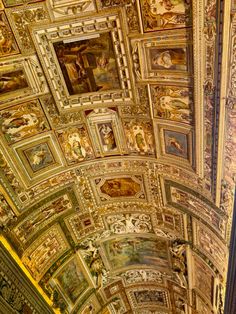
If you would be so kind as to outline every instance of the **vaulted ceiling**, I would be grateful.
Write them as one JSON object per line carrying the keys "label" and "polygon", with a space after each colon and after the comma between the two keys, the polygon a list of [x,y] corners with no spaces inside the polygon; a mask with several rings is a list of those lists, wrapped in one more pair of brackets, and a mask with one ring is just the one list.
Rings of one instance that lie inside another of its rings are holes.
{"label": "vaulted ceiling", "polygon": [[[234,134],[236,126],[235,101],[235,35],[234,2],[211,0],[49,0],[44,1],[2,0],[0,19],[0,208],[1,240],[53,311],[58,313],[145,314],[197,314],[223,313],[230,233],[231,229],[236,147]],[[20,313],[40,313],[29,300],[19,297],[13,302],[8,292],[0,292],[5,302]],[[7,281],[1,271],[0,286],[6,290]]]}

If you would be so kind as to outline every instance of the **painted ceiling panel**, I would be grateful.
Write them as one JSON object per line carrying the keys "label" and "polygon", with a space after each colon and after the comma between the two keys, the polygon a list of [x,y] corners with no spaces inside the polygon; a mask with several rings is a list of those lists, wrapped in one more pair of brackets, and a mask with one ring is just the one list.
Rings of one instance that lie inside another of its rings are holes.
{"label": "painted ceiling panel", "polygon": [[[234,143],[235,115],[234,67],[228,71],[234,39],[230,42],[230,26],[234,31],[235,21],[230,25],[230,6],[215,0],[38,0],[2,0],[0,11],[0,211],[1,239],[8,243],[9,250],[20,266],[36,285],[54,313],[147,314],[223,314],[232,214],[233,192],[235,177]],[[13,306],[2,289],[0,295],[9,306]]]}

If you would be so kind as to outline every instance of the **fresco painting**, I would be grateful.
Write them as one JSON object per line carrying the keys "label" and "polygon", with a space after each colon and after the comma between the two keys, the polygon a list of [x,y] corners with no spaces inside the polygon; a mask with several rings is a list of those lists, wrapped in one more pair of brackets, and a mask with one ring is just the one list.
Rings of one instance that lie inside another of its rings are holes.
{"label": "fresco painting", "polygon": [[113,178],[105,181],[105,182],[100,188],[101,192],[113,198],[118,197],[134,197],[137,193],[141,191],[141,187],[139,183],[135,182],[132,178]]}
{"label": "fresco painting", "polygon": [[112,124],[113,123],[109,122],[107,123],[97,124],[98,129],[101,143],[103,148],[104,152],[111,152],[117,150],[117,146],[115,137]]}
{"label": "fresco painting", "polygon": [[150,64],[151,70],[157,71],[160,70],[183,71],[187,71],[187,59],[186,48],[161,48],[153,47],[155,48],[150,48],[148,49],[150,61]]}
{"label": "fresco painting", "polygon": [[4,72],[0,72],[0,97],[5,94],[8,93],[23,89],[29,87],[26,79],[25,74],[23,70],[11,70],[13,71]]}
{"label": "fresco painting", "polygon": [[153,134],[153,130],[151,122],[146,121],[142,121],[130,120],[132,121],[128,121],[124,122],[125,133],[126,135],[128,148],[133,152],[139,153],[144,155],[148,155],[153,154],[155,153],[154,146],[155,148]]}
{"label": "fresco painting", "polygon": [[191,0],[142,0],[141,3],[142,10],[141,10],[143,18],[144,28],[145,32],[152,31],[171,28],[176,28],[188,26],[190,23],[190,16]]}
{"label": "fresco painting", "polygon": [[120,84],[116,62],[116,57],[113,49],[113,45],[110,32],[90,36],[92,38],[79,41],[66,43],[62,41],[53,44],[68,91],[70,95],[75,95],[84,93],[99,92],[109,90],[120,89]]}
{"label": "fresco painting", "polygon": [[87,131],[84,126],[79,126],[81,127],[74,127],[63,130],[58,131],[57,133],[58,135],[59,141],[65,154],[66,159],[68,164],[70,165],[83,160],[88,159],[94,156],[92,147]]}
{"label": "fresco painting", "polygon": [[188,157],[188,146],[187,135],[182,133],[176,132],[177,131],[164,130],[165,150],[166,153],[187,159]]}
{"label": "fresco painting", "polygon": [[[2,57],[18,53],[19,51],[15,40],[13,34],[11,30],[5,14],[2,12],[0,12],[0,57]],[[1,8],[1,2],[0,4],[0,10]]]}
{"label": "fresco painting", "polygon": [[157,86],[152,86],[151,91],[153,103],[154,114],[156,118],[160,118],[189,124],[192,120],[192,102],[190,93],[189,88],[172,86],[164,86],[161,85]]}
{"label": "fresco painting", "polygon": [[124,237],[112,239],[105,242],[103,244],[108,262],[112,269],[127,267],[133,265],[138,266],[144,264],[151,266],[168,266],[168,259],[167,244],[165,240],[148,237],[148,238],[137,236],[139,237]]}
{"label": "fresco painting", "polygon": [[56,278],[57,281],[61,287],[61,288],[65,294],[70,300],[73,303],[77,302],[76,301],[83,293],[89,286],[88,282],[85,277],[76,259],[71,259],[73,260],[69,261]]}
{"label": "fresco painting", "polygon": [[15,106],[4,110],[0,112],[0,123],[1,129],[6,139],[9,143],[13,143],[21,140],[28,137],[32,136],[50,129],[45,116],[38,102],[34,101],[30,101],[30,102]]}
{"label": "fresco painting", "polygon": [[55,163],[55,161],[50,149],[47,143],[42,143],[40,144],[30,148],[23,151],[25,156],[33,171],[34,172],[41,170]]}

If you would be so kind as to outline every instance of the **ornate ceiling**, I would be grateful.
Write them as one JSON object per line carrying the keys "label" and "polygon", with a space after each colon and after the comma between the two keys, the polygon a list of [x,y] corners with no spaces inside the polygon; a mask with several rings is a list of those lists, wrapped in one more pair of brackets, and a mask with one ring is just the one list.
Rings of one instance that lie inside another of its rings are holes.
{"label": "ornate ceiling", "polygon": [[[145,314],[197,314],[223,313],[235,174],[235,98],[235,71],[233,51],[235,36],[234,5],[215,0],[50,0],[44,1],[2,0],[0,15],[0,207],[1,240],[7,243],[20,266],[38,289],[53,311],[58,313]],[[25,312],[23,298],[14,303],[10,294],[0,292],[0,296],[14,309],[21,313],[43,313],[32,306]]]}

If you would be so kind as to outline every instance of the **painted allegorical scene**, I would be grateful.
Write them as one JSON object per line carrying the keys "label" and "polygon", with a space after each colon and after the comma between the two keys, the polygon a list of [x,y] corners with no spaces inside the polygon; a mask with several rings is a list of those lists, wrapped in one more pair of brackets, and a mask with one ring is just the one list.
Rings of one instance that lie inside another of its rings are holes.
{"label": "painted allegorical scene", "polygon": [[23,70],[11,70],[13,71],[8,71],[0,72],[0,96],[7,93],[12,92],[23,89],[28,87],[28,84],[26,79],[25,74]]}
{"label": "painted allegorical scene", "polygon": [[58,138],[65,155],[68,165],[73,164],[83,160],[88,159],[94,157],[93,151],[90,139],[89,138],[88,133],[84,126],[80,126],[76,127],[72,127],[64,130],[57,131]]}
{"label": "painted allegorical scene", "polygon": [[126,121],[123,123],[128,146],[129,150],[135,153],[137,153],[145,155],[154,155],[155,153],[155,149],[152,123],[148,121],[140,121],[133,120],[129,121]]}
{"label": "painted allegorical scene", "polygon": [[41,143],[41,144],[34,146],[28,149],[24,150],[24,154],[27,160],[33,171],[34,172],[36,172],[55,163],[55,161],[50,149],[47,143]]}
{"label": "painted allegorical scene", "polygon": [[135,182],[132,178],[113,178],[111,179],[107,179],[104,184],[100,187],[101,192],[113,198],[118,197],[127,197],[134,196],[139,192],[141,191],[141,187],[139,183]]}
{"label": "painted allegorical scene", "polygon": [[135,237],[127,236],[126,237],[116,238],[105,241],[103,244],[104,249],[107,260],[112,270],[113,269],[127,267],[133,265],[140,265],[144,264],[152,266],[165,267],[168,265],[168,261],[167,242],[164,240],[149,237],[149,238],[138,236]]}
{"label": "painted allegorical scene", "polygon": [[91,38],[79,41],[66,43],[62,41],[60,42],[54,43],[54,47],[58,60],[69,94],[72,95],[102,91],[120,89],[120,84],[115,55],[111,37],[111,33],[106,33],[91,35]]}
{"label": "painted allegorical scene", "polygon": [[163,86],[151,86],[151,92],[153,104],[154,114],[155,117],[190,124],[192,120],[192,96],[189,88],[172,86]]}
{"label": "painted allegorical scene", "polygon": [[0,57],[6,56],[18,53],[19,51],[15,40],[13,34],[11,30],[8,22],[4,12],[0,12]]}
{"label": "painted allegorical scene", "polygon": [[75,303],[76,301],[89,286],[88,282],[85,277],[80,267],[76,258],[74,258],[66,264],[57,276],[56,280],[59,284],[62,290],[66,296],[72,303]]}
{"label": "painted allegorical scene", "polygon": [[187,59],[186,48],[161,48],[153,47],[155,48],[150,48],[148,49],[150,61],[150,64],[151,70],[157,71],[158,70],[164,70],[168,69],[174,71],[187,71]]}
{"label": "painted allegorical scene", "polygon": [[60,197],[48,203],[44,206],[35,211],[31,214],[28,215],[26,219],[25,219],[19,224],[14,228],[14,232],[19,240],[23,243],[27,242],[35,233],[46,225],[50,223],[52,220],[61,215],[72,208],[72,204],[67,194],[65,194]]}
{"label": "painted allegorical scene", "polygon": [[187,135],[179,132],[167,130],[164,130],[165,151],[168,154],[174,155],[180,157],[187,159],[188,157],[188,144]]}
{"label": "painted allegorical scene", "polygon": [[30,101],[30,102],[15,106],[1,111],[0,114],[0,123],[1,129],[4,135],[6,140],[10,143],[14,143],[23,139],[37,134],[50,129],[44,114],[40,106],[37,101]]}
{"label": "painted allegorical scene", "polygon": [[117,146],[115,136],[113,129],[112,123],[110,122],[106,122],[108,123],[97,124],[98,129],[100,137],[101,144],[103,148],[104,152],[113,152],[117,150]]}
{"label": "painted allegorical scene", "polygon": [[185,27],[190,25],[191,21],[190,17],[191,13],[191,0],[141,0],[142,13],[144,28],[146,32],[158,30],[163,29]]}

